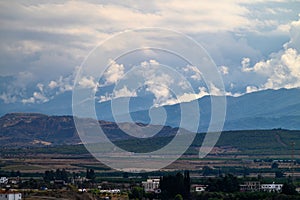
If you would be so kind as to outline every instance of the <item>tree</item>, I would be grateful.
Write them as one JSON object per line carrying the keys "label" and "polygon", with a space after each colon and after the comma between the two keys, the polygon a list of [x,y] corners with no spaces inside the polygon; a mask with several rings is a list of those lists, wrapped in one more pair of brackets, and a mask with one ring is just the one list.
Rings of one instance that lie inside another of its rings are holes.
{"label": "tree", "polygon": [[224,192],[238,192],[240,190],[239,183],[237,177],[236,177],[231,174],[227,174],[223,179],[221,184],[223,185],[220,185],[224,187],[222,187]]}
{"label": "tree", "polygon": [[128,172],[124,172],[123,174],[123,178],[129,178],[129,176]]}
{"label": "tree", "polygon": [[94,181],[96,177],[95,174],[94,170],[92,169],[87,169],[86,174],[86,178],[91,180]]}
{"label": "tree", "polygon": [[277,178],[281,178],[284,177],[284,173],[281,171],[276,171],[275,174],[276,179]]}
{"label": "tree", "polygon": [[211,192],[225,192],[227,193],[238,192],[240,188],[239,187],[239,183],[237,178],[230,174],[228,174],[224,177],[222,177],[215,179],[208,179],[207,184],[208,185],[207,190]]}
{"label": "tree", "polygon": [[161,197],[162,195],[162,199],[172,199],[176,196],[174,195],[180,194],[185,199],[190,199],[190,178],[189,173],[187,170],[184,174],[183,176],[182,173],[177,173],[174,177],[174,175],[165,176],[160,179],[160,188],[162,192]]}
{"label": "tree", "polygon": [[278,169],[279,165],[277,162],[273,162],[271,166],[272,169]]}
{"label": "tree", "polygon": [[185,199],[189,199],[191,198],[190,189],[191,185],[191,181],[190,177],[189,172],[187,169],[184,173],[184,192],[183,197],[184,195]]}
{"label": "tree", "polygon": [[181,194],[178,194],[175,196],[175,200],[183,200],[183,198]]}
{"label": "tree", "polygon": [[295,195],[297,194],[296,187],[291,183],[284,183],[282,189],[282,193],[288,195]]}
{"label": "tree", "polygon": [[65,181],[66,183],[68,180],[68,174],[66,170],[64,168],[61,172],[61,176],[60,179]]}
{"label": "tree", "polygon": [[53,170],[49,171],[45,171],[44,176],[44,180],[45,182],[49,182],[55,180],[55,174]]}
{"label": "tree", "polygon": [[207,166],[204,166],[202,170],[202,174],[203,176],[207,176],[213,174],[213,169]]}
{"label": "tree", "polygon": [[144,189],[140,187],[133,187],[131,191],[130,198],[131,199],[137,199],[141,200],[143,198],[144,194]]}
{"label": "tree", "polygon": [[18,177],[21,177],[21,174],[19,170],[16,172],[16,176]]}

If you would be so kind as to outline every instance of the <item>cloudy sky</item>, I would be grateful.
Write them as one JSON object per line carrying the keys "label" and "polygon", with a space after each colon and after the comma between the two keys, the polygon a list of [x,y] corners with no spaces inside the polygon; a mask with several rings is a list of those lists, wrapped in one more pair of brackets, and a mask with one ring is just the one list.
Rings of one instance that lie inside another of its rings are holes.
{"label": "cloudy sky", "polygon": [[[117,1],[113,0],[109,1],[57,1],[29,0],[27,1],[0,1],[0,64],[1,68],[0,89],[0,101],[7,103],[13,103],[17,102],[26,104],[47,102],[59,95],[72,90],[76,73],[89,52],[98,44],[110,37],[123,31],[146,27],[155,27],[168,29],[180,32],[192,38],[204,47],[215,63],[223,79],[227,95],[239,95],[260,90],[268,89],[291,88],[300,87],[300,1],[286,1],[282,0],[266,1],[259,0],[201,1],[181,1],[177,0],[169,1],[137,1],[131,0]],[[105,101],[115,97],[130,96],[137,96],[138,92],[131,89],[127,86],[121,87],[113,92],[107,92],[110,86],[122,79],[128,66],[149,66],[153,69],[163,62],[167,55],[159,57],[147,53],[147,57],[138,53],[117,61],[111,60],[110,66],[105,72],[102,79],[98,82],[97,77],[87,76],[78,81],[82,87],[92,87],[100,91],[98,101]],[[170,92],[164,89],[172,84],[181,82],[167,76],[157,75],[154,69],[152,74],[147,74],[144,78],[147,85],[146,91],[153,93],[155,98],[155,103],[173,103]],[[198,98],[209,92],[201,82],[201,72],[196,68],[172,58],[168,64],[180,66],[184,75],[188,76]],[[192,100],[189,96],[181,95],[183,101]],[[210,92],[218,95],[218,88],[211,86],[214,90]],[[154,84],[154,80],[159,81],[161,85]],[[116,43],[111,48],[118,48]]]}

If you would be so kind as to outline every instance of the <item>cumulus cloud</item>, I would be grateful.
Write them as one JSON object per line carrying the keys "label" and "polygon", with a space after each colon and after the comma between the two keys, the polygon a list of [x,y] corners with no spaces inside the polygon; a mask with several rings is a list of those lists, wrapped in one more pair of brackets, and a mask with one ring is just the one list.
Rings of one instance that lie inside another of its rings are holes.
{"label": "cumulus cloud", "polygon": [[35,98],[33,97],[29,97],[31,98],[23,99],[20,101],[24,104],[35,103]]}
{"label": "cumulus cloud", "polygon": [[243,95],[240,93],[234,93],[222,91],[214,85],[215,84],[210,83],[210,91],[205,87],[200,87],[198,88],[198,92],[192,93],[185,93],[181,95],[176,97],[176,98],[169,99],[162,105],[169,105],[181,103],[186,102],[190,102],[194,100],[199,99],[205,96],[233,96],[235,97]]}
{"label": "cumulus cloud", "polygon": [[[12,1],[0,3],[1,13],[0,41],[2,45],[0,49],[1,75],[14,75],[15,82],[2,88],[0,99],[7,103],[19,101],[22,99],[26,102],[44,101],[42,95],[46,98],[50,99],[55,95],[72,90],[74,78],[72,71],[84,58],[95,45],[117,32],[138,27],[162,27],[180,31],[195,38],[199,35],[203,35],[199,42],[206,42],[208,49],[215,57],[220,67],[219,71],[228,78],[232,76],[240,77],[232,68],[239,65],[242,56],[245,56],[243,71],[257,74],[270,78],[261,88],[275,87],[292,87],[297,86],[297,69],[291,66],[298,65],[299,45],[300,41],[299,36],[298,21],[290,22],[297,12],[295,2],[284,2],[279,3],[247,0],[241,1],[209,1],[204,3],[199,1],[187,1],[183,4],[180,0],[141,2],[134,2],[130,0],[120,1],[67,1],[62,3],[52,2],[31,1],[23,3]],[[277,34],[286,36],[288,32],[292,35],[291,40],[282,51],[271,55],[266,61],[259,62],[251,68],[250,60],[246,63],[248,56],[254,64],[257,58],[261,59],[263,52],[252,46],[247,41],[249,34],[259,38],[262,34],[272,37]],[[112,62],[112,66],[104,73],[105,85],[115,84],[124,76],[125,70],[123,65]],[[164,101],[172,95],[165,89],[173,83],[164,81],[159,87],[154,81],[148,80],[148,90],[155,93],[156,97]],[[201,72],[192,66],[186,67],[191,78],[196,82],[201,80]],[[90,77],[86,77],[79,83],[84,87],[96,87],[97,82]],[[224,39],[228,32],[232,33],[232,37]],[[169,79],[165,76],[156,76],[157,79]],[[288,76],[288,83],[283,80],[282,76]],[[117,46],[123,44],[113,44],[112,49]],[[187,87],[183,81],[181,87]],[[272,69],[271,64],[278,66]],[[154,59],[150,64],[155,65]],[[290,67],[280,68],[281,65]],[[138,38],[129,38],[133,40]]]}
{"label": "cumulus cloud", "polygon": [[300,55],[297,51],[297,50],[292,48],[288,48],[278,54],[276,54],[266,61],[262,61],[256,64],[255,64],[254,68],[255,72],[260,73],[264,73],[263,70],[269,70],[270,68],[274,71],[270,74],[267,81],[264,85],[265,88],[277,89],[280,88],[289,88],[300,87]]}
{"label": "cumulus cloud", "polygon": [[38,83],[37,85],[37,89],[38,88],[40,92],[44,92],[44,85],[42,83]]}
{"label": "cumulus cloud", "polygon": [[[299,36],[300,28],[300,20],[299,20],[292,23],[290,28],[291,32],[291,38],[289,42],[283,45],[283,50],[278,51],[280,52],[272,53],[269,57],[269,59],[260,61],[256,63],[253,67],[249,67],[249,63],[247,59],[243,59],[242,63],[244,72],[251,72],[261,76],[266,77],[266,82],[258,87],[250,86],[246,87],[246,92],[251,92],[264,89],[268,89],[291,88],[300,87],[300,56],[299,51],[296,49],[299,48],[299,44],[294,43],[300,41],[300,34]],[[294,33],[296,29],[299,33]]]}
{"label": "cumulus cloud", "polygon": [[197,81],[201,80],[202,73],[200,71],[196,66],[191,66],[190,65],[186,66],[184,69],[183,67],[183,71],[188,72],[186,73],[191,73],[190,76],[190,78],[194,79],[192,80],[197,80]]}
{"label": "cumulus cloud", "polygon": [[[145,92],[151,93],[154,97],[153,102],[153,106],[169,105],[184,102],[189,102],[207,95],[220,96],[228,95],[233,96],[241,95],[238,93],[234,93],[222,91],[213,84],[208,81],[209,88],[202,86],[203,82],[201,82],[201,72],[197,67],[188,65],[184,67],[180,68],[184,73],[179,76],[178,71],[168,67],[162,66],[157,60],[142,61],[139,66],[132,67],[131,74],[126,73],[124,77],[125,81],[124,82],[120,80],[119,84],[123,85],[122,89],[115,90],[111,93],[107,93],[99,96],[100,102],[106,101],[121,97],[134,97],[138,95],[136,90],[129,88],[126,84],[133,86],[131,81],[133,81],[135,86],[137,86],[132,88],[144,88]],[[228,69],[226,66],[222,66],[223,74],[228,74]],[[196,81],[191,84],[190,80]],[[114,63],[115,65],[120,66],[120,64]],[[100,88],[105,86],[100,86]]]}
{"label": "cumulus cloud", "polygon": [[228,75],[229,73],[229,68],[226,66],[220,66],[219,68],[219,72],[224,75]]}
{"label": "cumulus cloud", "polygon": [[[153,60],[145,61],[141,62],[138,66],[134,66],[129,74],[124,74],[124,69],[123,65],[114,62],[113,65],[116,66],[114,69],[121,67],[121,72],[122,76],[125,75],[124,78],[125,82],[120,81],[118,84],[124,84],[122,88],[114,91],[113,93],[107,93],[104,95],[100,95],[100,102],[110,100],[114,98],[125,97],[132,97],[137,96],[137,91],[127,87],[126,83],[132,85],[131,81],[133,81],[137,88],[143,88],[144,92],[148,92],[154,95],[153,104],[155,106],[165,105],[171,103],[171,100],[174,99],[174,95],[178,95],[183,97],[179,97],[182,101],[186,101],[190,99],[192,95],[188,93],[184,94],[184,91],[190,91],[189,89],[191,86],[186,79],[199,80],[201,76],[201,72],[199,71],[197,67],[191,66],[187,66],[181,69],[189,75],[184,80],[183,76],[178,76],[178,72],[174,69],[163,66],[162,67],[158,61],[151,59]],[[113,72],[115,73],[110,73],[105,76],[106,83],[108,77],[119,77],[114,79],[115,80],[122,78],[118,70],[108,70],[109,72]],[[102,85],[99,87],[103,87],[106,85]],[[179,94],[172,94],[176,92]],[[113,81],[109,82],[113,84]]]}
{"label": "cumulus cloud", "polygon": [[65,92],[70,91],[73,89],[74,79],[74,74],[72,74],[65,77],[61,76],[60,75],[58,79],[50,81],[48,85],[49,88],[52,89],[57,89],[56,94],[57,95]]}
{"label": "cumulus cloud", "polygon": [[99,97],[99,101],[100,103],[103,102],[111,100],[115,98],[130,97],[135,97],[137,96],[137,92],[135,90],[133,91],[129,90],[127,86],[124,86],[124,87],[118,90],[113,90],[115,91],[111,94],[108,94],[108,93],[104,95],[102,95]]}
{"label": "cumulus cloud", "polygon": [[185,93],[181,95],[176,97],[176,98],[169,99],[165,102],[164,103],[163,105],[171,105],[180,103],[185,102],[190,102],[192,101],[203,97],[209,95],[209,93],[208,93],[206,88],[204,87],[200,87],[198,88],[199,92],[197,93]]}
{"label": "cumulus cloud", "polygon": [[241,62],[242,67],[242,71],[245,72],[251,71],[254,69],[250,68],[250,58],[244,57]]}
{"label": "cumulus cloud", "polygon": [[44,103],[50,100],[49,99],[49,98],[45,96],[44,91],[44,85],[40,83],[39,84],[38,82],[37,87],[39,90],[39,92],[33,92],[32,96],[28,98],[24,98],[20,101],[24,104],[33,103]]}
{"label": "cumulus cloud", "polygon": [[17,101],[17,97],[14,95],[12,95],[7,93],[3,93],[0,95],[0,99],[4,101],[4,103],[8,104],[9,103],[15,103]]}
{"label": "cumulus cloud", "polygon": [[43,103],[48,101],[49,99],[48,98],[44,96],[45,95],[39,92],[34,92],[33,95],[34,98],[38,101],[44,102]]}
{"label": "cumulus cloud", "polygon": [[161,70],[164,68],[160,68],[160,64],[155,60],[150,60],[149,62],[145,61],[141,63],[141,68],[138,73],[142,76],[144,80],[144,84],[146,87],[146,91],[153,93],[155,97],[154,101],[154,105],[156,106],[161,104],[166,101],[172,97],[172,94],[170,88],[172,88],[172,84],[174,83],[174,78],[168,74],[166,74]]}
{"label": "cumulus cloud", "polygon": [[114,84],[124,76],[124,68],[123,64],[119,64],[114,61],[115,60],[110,60],[110,64],[108,68],[104,73],[103,76],[105,79],[105,84],[107,85]]}
{"label": "cumulus cloud", "polygon": [[78,84],[80,84],[78,85],[84,88],[92,88],[95,92],[97,89],[97,88],[99,85],[97,81],[95,81],[95,78],[91,76],[87,76],[89,77],[84,77],[80,80],[79,80]]}
{"label": "cumulus cloud", "polygon": [[256,86],[247,86],[246,89],[246,93],[250,93],[255,92],[259,90]]}
{"label": "cumulus cloud", "polygon": [[50,80],[50,84],[49,82],[48,86],[50,89],[54,89],[54,88],[58,87],[58,86],[57,82],[52,80],[51,82]]}

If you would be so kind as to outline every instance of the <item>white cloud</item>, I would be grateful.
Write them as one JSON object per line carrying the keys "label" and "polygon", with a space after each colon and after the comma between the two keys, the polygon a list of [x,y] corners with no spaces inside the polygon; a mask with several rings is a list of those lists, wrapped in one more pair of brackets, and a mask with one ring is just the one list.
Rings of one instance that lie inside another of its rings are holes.
{"label": "white cloud", "polygon": [[145,86],[146,84],[147,88],[146,90],[154,94],[155,98],[154,105],[159,105],[171,98],[172,96],[170,89],[172,84],[174,83],[173,78],[166,74],[158,75],[152,74],[145,82]]}
{"label": "white cloud", "polygon": [[118,90],[113,90],[115,91],[111,94],[108,94],[108,93],[104,95],[102,95],[99,97],[99,101],[100,103],[103,102],[111,100],[116,98],[129,97],[135,97],[137,96],[137,92],[135,91],[131,91],[126,87],[128,86],[124,86],[124,87]]}
{"label": "white cloud", "polygon": [[23,104],[38,103],[44,103],[50,100],[45,96],[45,95],[40,92],[34,92],[32,97],[22,99],[21,101]]}
{"label": "white cloud", "polygon": [[[158,106],[174,104],[181,102],[188,102],[197,99],[201,98],[207,95],[222,96],[226,95],[235,96],[239,96],[239,93],[232,94],[231,92],[226,92],[222,91],[213,84],[208,82],[210,91],[205,87],[201,86],[197,88],[199,91],[195,93],[191,91],[194,86],[190,85],[191,84],[187,79],[198,80],[201,78],[201,73],[197,67],[192,66],[188,66],[181,68],[186,74],[181,77],[175,72],[170,68],[161,66],[159,62],[155,60],[150,60],[142,62],[132,70],[132,74],[126,74],[127,76],[123,77],[127,80],[123,83],[121,80],[119,84],[127,83],[131,84],[130,80],[136,77],[135,83],[138,89],[140,87],[145,87],[145,91],[152,93],[154,96],[153,105]],[[112,93],[108,93],[99,96],[100,102],[111,100],[114,98],[125,97],[132,97],[137,96],[136,91],[131,91],[125,84],[122,89],[116,90]],[[228,68],[222,65],[223,72],[224,74],[228,73]],[[196,85],[200,83],[199,80]],[[116,65],[120,64],[115,63]]]}
{"label": "white cloud", "polygon": [[[242,63],[244,71],[270,78],[258,88],[279,87],[293,87],[298,85],[297,69],[291,66],[297,65],[300,50],[299,27],[299,21],[290,22],[299,12],[294,6],[295,2],[283,1],[279,3],[272,1],[251,0],[236,1],[185,1],[183,4],[181,0],[138,2],[130,0],[123,1],[74,1],[58,2],[30,1],[21,3],[16,1],[0,2],[1,14],[0,41],[2,45],[0,49],[1,75],[12,75],[16,77],[16,81],[4,89],[0,97],[4,102],[15,102],[26,98],[32,101],[33,88],[38,87],[37,92],[51,99],[53,90],[59,94],[73,89],[74,75],[70,75],[75,66],[79,64],[95,45],[117,32],[138,27],[161,27],[176,30],[195,38],[202,33],[199,43],[207,43],[206,49],[215,56],[216,63],[220,66],[219,71],[228,79],[241,76],[234,67],[239,66],[242,56],[249,62]],[[288,31],[291,35],[291,40],[283,50],[270,56],[266,61],[256,62],[270,52],[274,47],[263,41],[261,46],[268,46],[266,51],[252,46],[252,42],[256,43],[255,38],[265,35],[272,37],[276,34],[287,36]],[[124,66],[113,63],[104,76],[106,85],[113,84],[120,80],[124,74]],[[162,82],[160,88],[150,81],[148,89],[154,91],[158,98],[165,99],[170,95],[166,89],[172,83]],[[189,72],[192,79],[196,81],[201,80],[201,73],[191,66]],[[95,87],[96,81],[87,77],[80,83],[87,87]],[[231,80],[238,86],[244,80],[240,81]],[[231,33],[230,38],[224,37],[227,33]],[[149,61],[151,65],[155,65],[155,61]],[[250,57],[252,63],[258,63],[250,66]],[[187,87],[183,81],[181,87]],[[285,81],[283,76],[289,77]],[[37,83],[43,84],[38,86]]]}
{"label": "white cloud", "polygon": [[50,84],[49,82],[48,86],[50,89],[54,89],[54,88],[58,87],[58,83],[57,82],[52,80],[51,82],[50,80]]}
{"label": "white cloud", "polygon": [[[79,67],[76,67],[74,71],[70,74],[66,76],[59,76],[57,79],[49,81],[48,85],[47,83],[48,89],[47,87],[47,92],[51,92],[56,91],[55,93],[57,93],[54,95],[58,95],[65,92],[70,91],[73,89],[74,80]],[[79,81],[80,86],[85,87],[90,87],[94,88],[96,83],[94,82],[93,77],[84,77],[83,79]]]}
{"label": "white cloud", "polygon": [[37,85],[37,89],[38,88],[40,92],[44,92],[44,85],[42,83],[38,83]]}
{"label": "white cloud", "polygon": [[204,87],[200,87],[198,88],[199,92],[197,93],[185,93],[175,98],[168,99],[167,101],[162,104],[163,105],[171,105],[180,103],[185,102],[190,102],[192,101],[203,97],[209,95],[206,88]]}
{"label": "white cloud", "polygon": [[244,57],[241,62],[242,67],[242,71],[245,72],[251,71],[254,69],[250,68],[250,58]]}
{"label": "white cloud", "polygon": [[282,52],[282,53],[274,55],[274,57],[272,57],[268,60],[264,62],[260,62],[258,63],[254,66],[255,71],[259,73],[262,72],[258,70],[260,70],[264,69],[269,70],[271,67],[272,71],[272,72],[269,76],[267,81],[264,85],[265,88],[277,89],[282,88],[289,88],[300,87],[300,55],[296,50],[296,49],[289,48]]}
{"label": "white cloud", "polygon": [[163,103],[165,104],[162,105],[169,105],[176,104],[184,102],[191,102],[191,101],[199,99],[205,96],[225,96],[223,95],[229,96],[233,96],[235,97],[243,95],[240,93],[236,93],[232,94],[231,92],[223,92],[219,89],[213,84],[210,84],[210,91],[205,87],[199,87],[198,90],[200,92],[196,93],[185,93],[182,95],[178,96],[175,98],[170,99]]}
{"label": "white cloud", "polygon": [[229,73],[229,68],[226,66],[220,66],[219,68],[219,72],[224,75],[228,75]]}
{"label": "white cloud", "polygon": [[103,76],[105,79],[105,84],[107,85],[114,84],[121,79],[124,75],[124,68],[123,64],[117,64],[114,60],[110,60],[110,62],[109,66],[105,72],[104,72]]}
{"label": "white cloud", "polygon": [[35,98],[33,97],[29,97],[31,98],[23,99],[20,101],[24,104],[32,103],[35,103]]}
{"label": "white cloud", "polygon": [[[300,37],[300,19],[298,21],[291,23],[291,38],[289,42],[283,45],[283,50],[278,51],[280,52],[272,53],[269,57],[269,59],[257,62],[252,68],[247,65],[247,61],[243,68],[245,72],[253,72],[259,75],[266,77],[266,82],[258,87],[250,86],[246,88],[246,92],[251,92],[264,89],[268,89],[291,88],[300,87],[300,56],[299,52],[295,47],[299,48]],[[298,33],[294,33],[297,29]]]}
{"label": "white cloud", "polygon": [[196,66],[191,66],[190,65],[186,66],[184,69],[183,67],[183,71],[188,72],[186,73],[191,73],[190,78],[194,79],[192,80],[197,80],[197,81],[201,80],[202,73],[201,72]]}
{"label": "white cloud", "polygon": [[16,96],[5,93],[2,93],[0,96],[0,100],[1,98],[4,102],[4,103],[8,104],[9,103],[15,103],[17,101],[17,97]]}
{"label": "white cloud", "polygon": [[246,89],[246,93],[250,93],[255,92],[259,90],[256,86],[247,86]]}
{"label": "white cloud", "polygon": [[42,103],[49,101],[49,99],[48,98],[44,96],[45,95],[39,92],[34,92],[33,94],[33,98],[34,97],[36,101],[40,102],[44,102]]}
{"label": "white cloud", "polygon": [[114,98],[127,97],[136,97],[137,95],[136,91],[131,91],[126,87],[128,86],[124,86],[122,89],[114,91]]}
{"label": "white cloud", "polygon": [[97,81],[95,81],[94,77],[90,76],[88,77],[84,77],[80,79],[78,83],[79,85],[80,86],[84,88],[92,88],[95,92],[96,90],[99,85]]}

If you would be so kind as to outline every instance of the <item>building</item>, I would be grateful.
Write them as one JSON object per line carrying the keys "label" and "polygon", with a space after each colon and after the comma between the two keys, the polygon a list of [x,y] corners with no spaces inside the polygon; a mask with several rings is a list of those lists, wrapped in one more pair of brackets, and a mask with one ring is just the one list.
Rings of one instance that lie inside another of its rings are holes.
{"label": "building", "polygon": [[105,193],[116,194],[121,193],[121,190],[119,189],[102,189],[101,188],[100,193]]}
{"label": "building", "polygon": [[260,184],[260,182],[258,181],[246,181],[248,182],[244,182],[244,184],[240,185],[240,191],[245,192],[254,192],[258,191],[271,192],[278,192],[278,193],[282,191],[282,188],[283,184],[275,184],[274,182],[271,184]]}
{"label": "building", "polygon": [[22,197],[21,193],[13,192],[0,192],[0,200],[21,200],[22,198]]}
{"label": "building", "polygon": [[270,192],[281,192],[282,190],[283,184],[275,184],[274,182],[271,184],[261,184],[261,191]]}
{"label": "building", "polygon": [[156,192],[159,188],[160,179],[147,179],[147,181],[143,181],[142,184],[144,188],[145,192]]}
{"label": "building", "polygon": [[206,190],[207,186],[205,185],[193,185],[192,188],[193,188],[195,192],[204,192]]}
{"label": "building", "polygon": [[0,180],[0,184],[7,184],[8,183],[8,179],[5,177],[1,177]]}
{"label": "building", "polygon": [[244,184],[240,185],[240,191],[244,192],[249,191],[253,192],[254,191],[260,191],[261,189],[261,185],[259,181],[246,181],[248,182],[244,182]]}

